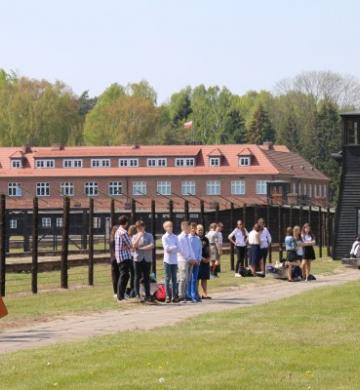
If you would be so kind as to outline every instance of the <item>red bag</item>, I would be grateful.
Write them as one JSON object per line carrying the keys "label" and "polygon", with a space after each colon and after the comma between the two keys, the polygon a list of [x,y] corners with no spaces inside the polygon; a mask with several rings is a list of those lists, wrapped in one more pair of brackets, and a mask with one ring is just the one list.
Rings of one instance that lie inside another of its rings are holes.
{"label": "red bag", "polygon": [[8,313],[6,306],[1,297],[0,298],[0,318],[1,318],[5,317]]}
{"label": "red bag", "polygon": [[154,294],[154,298],[158,301],[160,302],[164,302],[166,298],[166,289],[164,284],[159,284],[158,283],[157,288]]}

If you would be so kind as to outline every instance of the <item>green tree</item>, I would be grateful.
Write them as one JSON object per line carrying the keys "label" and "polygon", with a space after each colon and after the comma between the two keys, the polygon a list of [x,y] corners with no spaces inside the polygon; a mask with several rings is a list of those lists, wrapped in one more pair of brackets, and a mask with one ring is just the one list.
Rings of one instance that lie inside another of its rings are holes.
{"label": "green tree", "polygon": [[275,133],[268,115],[268,113],[264,108],[261,102],[256,108],[250,121],[249,126],[247,129],[247,142],[255,144],[261,144],[265,141],[275,141]]}

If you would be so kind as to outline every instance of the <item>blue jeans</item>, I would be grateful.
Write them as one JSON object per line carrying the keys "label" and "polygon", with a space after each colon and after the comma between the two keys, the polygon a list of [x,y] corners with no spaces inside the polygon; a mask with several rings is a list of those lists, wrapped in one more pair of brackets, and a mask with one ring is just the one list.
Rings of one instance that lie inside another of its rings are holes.
{"label": "blue jeans", "polygon": [[198,292],[198,278],[199,268],[199,264],[195,265],[193,265],[192,270],[191,279],[189,285],[190,283],[190,296],[192,300],[199,300],[200,298]]}
{"label": "blue jeans", "polygon": [[[177,264],[172,264],[164,263],[165,275],[165,280],[166,296],[170,298],[178,297],[177,275],[177,271],[178,267]],[[171,288],[172,285],[172,290]]]}

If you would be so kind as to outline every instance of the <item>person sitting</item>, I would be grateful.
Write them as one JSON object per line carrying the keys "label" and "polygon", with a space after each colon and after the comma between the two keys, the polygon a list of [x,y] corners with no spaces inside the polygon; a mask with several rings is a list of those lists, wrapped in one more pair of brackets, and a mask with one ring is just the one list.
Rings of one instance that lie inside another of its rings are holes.
{"label": "person sitting", "polygon": [[350,257],[353,258],[360,258],[360,236],[357,236],[356,239],[352,245],[352,247],[350,253]]}

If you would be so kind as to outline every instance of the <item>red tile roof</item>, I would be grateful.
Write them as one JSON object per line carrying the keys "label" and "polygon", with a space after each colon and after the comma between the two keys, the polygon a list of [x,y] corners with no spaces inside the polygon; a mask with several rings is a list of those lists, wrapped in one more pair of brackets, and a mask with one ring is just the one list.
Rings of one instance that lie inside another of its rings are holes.
{"label": "red tile roof", "polygon": [[238,152],[238,156],[251,156],[252,154],[251,150],[247,147],[242,149],[241,149],[239,153]]}
{"label": "red tile roof", "polygon": [[[24,168],[10,168],[10,156],[23,151],[18,147],[8,147],[0,148],[0,177],[12,177],[16,178],[27,177],[45,178],[50,177],[133,177],[183,176],[236,175],[246,176],[251,175],[282,175],[286,177],[301,177],[328,181],[329,179],[298,154],[289,151],[285,145],[275,145],[271,148],[261,145],[250,145],[230,144],[226,145],[147,145],[134,148],[130,146],[88,147],[67,147],[55,150],[51,147],[32,147],[31,152],[23,154],[26,160]],[[67,158],[71,157],[86,158],[103,156],[120,158],[125,157],[185,157],[198,156],[198,165],[194,167],[146,167],[130,168],[114,166],[110,167],[88,168],[46,168],[38,169],[34,167],[34,158]],[[249,166],[239,166],[238,160],[239,156],[244,150],[253,156],[253,163]],[[219,167],[210,167],[207,156],[220,153],[223,157],[224,164]]]}

